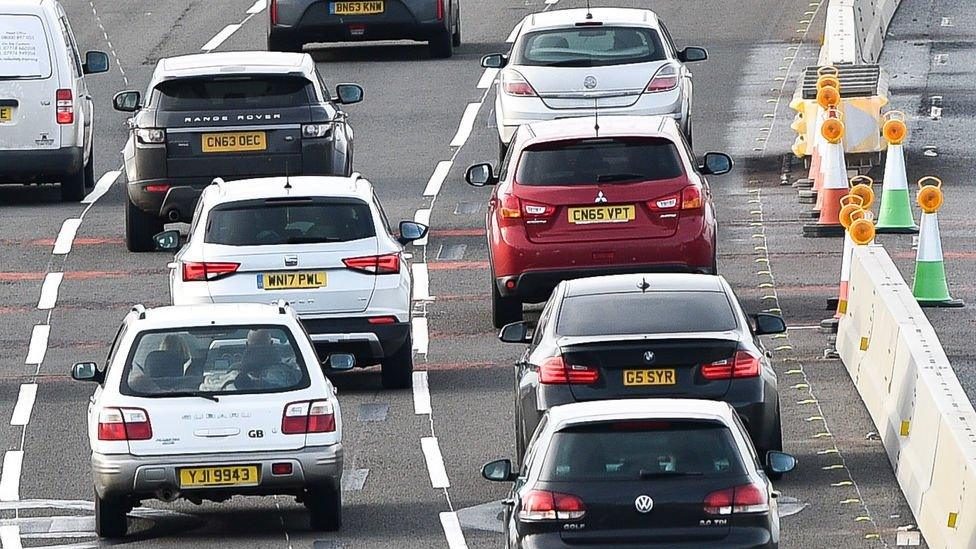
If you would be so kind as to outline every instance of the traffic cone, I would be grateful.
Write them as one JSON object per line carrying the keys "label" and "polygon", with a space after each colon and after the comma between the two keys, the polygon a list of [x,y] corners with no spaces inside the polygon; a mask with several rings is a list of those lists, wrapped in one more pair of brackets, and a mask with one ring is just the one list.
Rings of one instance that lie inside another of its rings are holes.
{"label": "traffic cone", "polygon": [[[837,109],[840,104],[839,80],[832,76],[824,75],[819,78],[817,84],[818,88],[817,97],[818,110],[817,123],[814,141],[814,153],[812,157],[809,177],[811,189],[798,191],[798,202],[808,204],[816,202],[823,185],[823,179],[825,171],[824,158],[826,143],[822,135],[822,127],[831,109]],[[806,214],[813,218],[819,217],[819,204],[814,210]]]}
{"label": "traffic cone", "polygon": [[838,301],[834,318],[838,320],[847,313],[849,280],[850,280],[852,257],[855,246],[866,245],[873,241],[875,236],[875,228],[869,211],[857,207],[841,218],[846,227],[844,245]]}
{"label": "traffic cone", "polygon": [[906,172],[903,142],[907,134],[907,127],[904,121],[904,113],[897,111],[891,111],[885,114],[885,121],[881,131],[888,144],[886,157],[879,218],[876,227],[878,233],[916,233],[920,230],[914,221],[911,206]]}
{"label": "traffic cone", "polygon": [[[915,277],[913,284],[913,295],[922,307],[963,307],[965,302],[951,298],[947,284],[937,216],[937,212],[943,203],[943,194],[941,190],[942,181],[934,177],[925,177],[918,181],[920,188],[918,192],[917,200],[922,209],[921,224],[917,253]],[[922,184],[927,181],[935,184]]]}
{"label": "traffic cone", "polygon": [[803,226],[803,235],[809,237],[820,237],[843,236],[845,230],[839,219],[841,205],[840,200],[848,191],[848,181],[846,173],[846,166],[842,142],[845,130],[843,122],[839,118],[836,109],[831,109],[820,131],[826,141],[825,156],[826,167],[823,182],[823,187],[818,196],[821,207],[818,222]]}

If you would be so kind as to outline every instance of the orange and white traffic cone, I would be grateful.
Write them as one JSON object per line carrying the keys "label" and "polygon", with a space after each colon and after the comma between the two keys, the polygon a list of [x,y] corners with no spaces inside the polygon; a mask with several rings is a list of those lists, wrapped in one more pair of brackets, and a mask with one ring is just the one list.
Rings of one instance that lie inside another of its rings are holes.
{"label": "orange and white traffic cone", "polygon": [[843,236],[845,230],[840,221],[841,198],[849,192],[845,156],[842,142],[845,134],[845,128],[836,109],[831,109],[828,113],[828,117],[824,122],[821,133],[826,141],[825,156],[826,167],[822,190],[817,194],[821,207],[819,217],[816,223],[805,225],[802,230],[805,237],[824,237]]}
{"label": "orange and white traffic cone", "polygon": [[[875,230],[871,212],[863,208],[864,202],[860,195],[848,194],[843,197],[840,220],[845,229],[844,242],[838,296],[836,303],[834,316],[821,322],[821,331],[836,332],[840,318],[847,314],[850,277],[853,251],[856,246],[869,244],[875,239]],[[829,305],[834,300],[828,300]]]}
{"label": "orange and white traffic cone", "polygon": [[[799,203],[811,204],[815,203],[822,188],[825,171],[825,155],[826,143],[822,135],[822,127],[831,109],[839,109],[840,103],[839,83],[834,76],[821,76],[818,82],[817,102],[818,106],[817,128],[815,133],[814,150],[811,162],[810,174],[808,178],[811,189],[798,191],[798,199]],[[819,205],[813,210],[806,214],[814,219],[819,216]]]}

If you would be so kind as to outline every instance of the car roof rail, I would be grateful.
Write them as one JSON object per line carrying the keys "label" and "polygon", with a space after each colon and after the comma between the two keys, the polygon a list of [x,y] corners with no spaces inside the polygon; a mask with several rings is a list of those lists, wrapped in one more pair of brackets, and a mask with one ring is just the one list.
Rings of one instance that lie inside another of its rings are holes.
{"label": "car roof rail", "polygon": [[279,299],[275,304],[277,305],[280,314],[286,314],[291,307],[287,301],[283,299]]}
{"label": "car roof rail", "polygon": [[217,186],[217,187],[221,192],[221,194],[224,194],[224,189],[223,185],[226,181],[222,178],[220,177],[216,177],[212,180],[212,184]]}
{"label": "car roof rail", "polygon": [[144,305],[140,304],[136,304],[131,308],[130,312],[137,314],[140,320],[145,319],[147,311]]}

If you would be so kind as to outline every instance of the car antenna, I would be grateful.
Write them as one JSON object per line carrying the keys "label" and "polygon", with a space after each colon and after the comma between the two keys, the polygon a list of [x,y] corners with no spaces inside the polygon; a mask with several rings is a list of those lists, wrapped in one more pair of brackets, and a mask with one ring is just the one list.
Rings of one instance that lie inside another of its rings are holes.
{"label": "car antenna", "polygon": [[284,189],[289,192],[292,188],[289,178],[290,177],[289,172],[288,162],[286,160],[285,165],[285,182]]}
{"label": "car antenna", "polygon": [[646,277],[642,277],[642,281],[638,284],[638,288],[644,293],[650,288],[650,284],[646,281]]}
{"label": "car antenna", "polygon": [[599,138],[599,128],[600,130],[599,121],[599,115],[598,98],[594,97],[594,123],[595,137]]}
{"label": "car antenna", "polygon": [[588,21],[589,20],[593,19],[593,16],[591,12],[590,1],[591,0],[587,0],[586,2],[587,12],[585,17]]}

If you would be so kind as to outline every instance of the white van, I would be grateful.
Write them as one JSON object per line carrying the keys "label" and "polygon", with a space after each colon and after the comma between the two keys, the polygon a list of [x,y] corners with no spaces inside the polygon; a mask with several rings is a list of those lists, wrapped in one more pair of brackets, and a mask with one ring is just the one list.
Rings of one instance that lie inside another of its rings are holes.
{"label": "white van", "polygon": [[61,183],[61,196],[63,201],[79,201],[94,187],[93,158],[93,103],[84,79],[85,74],[106,72],[110,66],[108,56],[103,52],[89,51],[82,60],[64,10],[56,0],[42,0],[27,2],[20,0],[0,0],[0,183]]}

